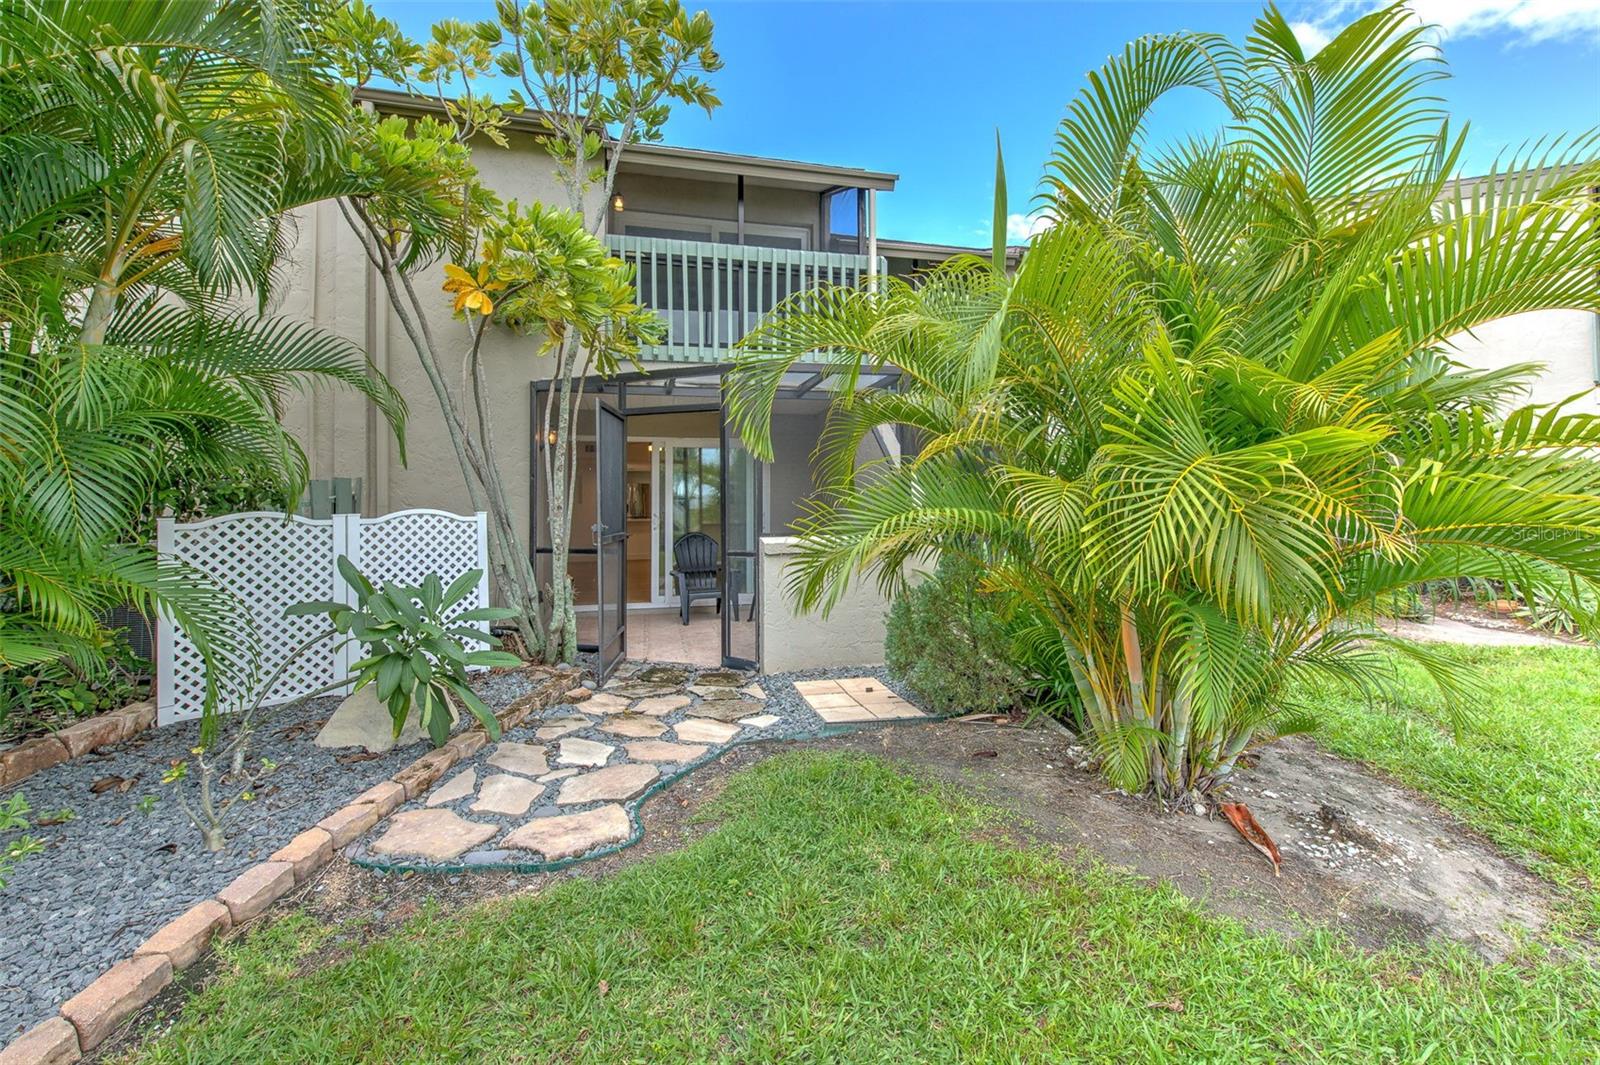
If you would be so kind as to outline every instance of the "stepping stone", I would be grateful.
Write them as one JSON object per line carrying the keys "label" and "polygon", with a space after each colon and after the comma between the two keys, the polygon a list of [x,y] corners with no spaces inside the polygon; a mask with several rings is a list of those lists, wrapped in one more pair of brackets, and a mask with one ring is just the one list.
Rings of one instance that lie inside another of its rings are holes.
{"label": "stepping stone", "polygon": [[499,743],[487,761],[489,765],[527,776],[535,777],[549,771],[544,747],[522,743],[506,741]]}
{"label": "stepping stone", "polygon": [[839,693],[843,691],[836,680],[827,679],[795,682],[794,687],[797,693],[806,696],[827,693]]}
{"label": "stepping stone", "polygon": [[689,680],[689,671],[678,667],[664,666],[652,666],[639,671],[633,675],[633,679],[641,682],[662,685],[680,686]]}
{"label": "stepping stone", "polygon": [[626,811],[619,805],[611,804],[581,813],[534,818],[511,832],[502,842],[504,847],[535,851],[552,861],[580,855],[605,844],[623,842],[631,834],[632,826]]}
{"label": "stepping stone", "polygon": [[753,682],[740,689],[741,694],[764,701],[767,697],[767,694],[760,684]]}
{"label": "stepping stone", "polygon": [[861,705],[879,719],[902,719],[923,717],[927,716],[923,711],[909,702],[897,696],[892,695],[880,701],[875,701],[865,698],[861,700]]}
{"label": "stepping stone", "polygon": [[779,716],[768,713],[764,713],[740,719],[739,724],[757,728],[767,728],[782,721]]}
{"label": "stepping stone", "polygon": [[699,696],[705,701],[739,700],[741,696],[735,687],[722,685],[705,685],[697,683],[688,687],[687,691]]}
{"label": "stepping stone", "polygon": [[683,694],[671,694],[644,699],[635,705],[634,709],[636,713],[653,717],[663,716],[689,705],[691,701],[690,696]]}
{"label": "stepping stone", "polygon": [[636,797],[659,777],[659,770],[653,766],[634,764],[621,764],[572,777],[562,782],[556,801],[560,806],[602,801],[620,802]]}
{"label": "stepping stone", "polygon": [[699,705],[693,712],[696,716],[723,722],[731,722],[761,710],[764,704],[739,699],[705,702]]}
{"label": "stepping stone", "polygon": [[604,694],[612,694],[633,699],[644,697],[657,697],[667,695],[680,690],[678,685],[641,684],[634,682],[624,684],[615,686],[608,686],[603,690]]}
{"label": "stepping stone", "polygon": [[674,731],[678,740],[699,743],[719,744],[726,743],[738,734],[740,728],[730,724],[702,718],[687,718],[674,725]]}
{"label": "stepping stone", "polygon": [[861,705],[852,701],[848,706],[838,707],[820,707],[814,708],[817,714],[827,723],[848,723],[878,720],[877,716]]}
{"label": "stepping stone", "polygon": [[694,761],[706,753],[708,748],[702,745],[688,745],[656,740],[645,740],[624,745],[629,758],[635,761],[653,763],[686,763]]}
{"label": "stepping stone", "polygon": [[543,725],[536,730],[536,737],[543,741],[551,741],[576,730],[593,726],[593,722],[587,718],[577,717],[559,717],[546,720]]}
{"label": "stepping stone", "polygon": [[477,770],[469,768],[457,774],[448,781],[431,792],[425,802],[429,808],[456,801],[473,793],[476,787]]}
{"label": "stepping stone", "polygon": [[586,712],[601,714],[621,713],[627,710],[631,704],[631,699],[609,692],[601,692],[583,704]]}
{"label": "stepping stone", "polygon": [[564,766],[583,766],[587,767],[604,766],[616,748],[596,741],[574,737],[568,737],[560,741],[556,764]]}
{"label": "stepping stone", "polygon": [[492,837],[498,830],[498,826],[466,820],[450,810],[407,810],[397,814],[390,820],[388,830],[369,846],[375,854],[418,857],[434,861],[444,861],[456,858]]}
{"label": "stepping stone", "polygon": [[646,716],[629,714],[613,717],[600,726],[603,731],[621,736],[636,738],[655,738],[663,734],[666,728],[661,722]]}
{"label": "stepping stone", "polygon": [[715,686],[736,688],[750,680],[749,675],[742,672],[731,670],[707,670],[699,673],[695,679],[696,686]]}
{"label": "stepping stone", "polygon": [[570,767],[553,771],[545,774],[537,778],[539,783],[548,783],[564,779],[578,773],[579,769]]}
{"label": "stepping stone", "polygon": [[496,774],[485,779],[479,790],[478,798],[470,808],[471,812],[498,814],[506,816],[518,816],[525,814],[534,801],[544,790],[544,786],[526,778],[509,774]]}

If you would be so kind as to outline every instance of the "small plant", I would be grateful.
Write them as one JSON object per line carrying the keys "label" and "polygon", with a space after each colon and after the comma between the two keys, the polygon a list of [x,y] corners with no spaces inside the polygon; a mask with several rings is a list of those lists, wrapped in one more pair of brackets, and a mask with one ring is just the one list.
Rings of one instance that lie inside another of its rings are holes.
{"label": "small plant", "polygon": [[464,641],[493,644],[492,638],[466,623],[514,618],[515,610],[489,607],[469,609],[451,617],[452,612],[480,582],[482,570],[467,571],[446,587],[439,576],[431,573],[420,585],[385,584],[377,588],[343,556],[336,561],[341,573],[355,593],[357,604],[314,602],[290,607],[288,614],[327,614],[346,643],[364,644],[369,654],[354,665],[355,691],[374,683],[378,700],[388,706],[397,738],[414,706],[420,723],[437,747],[446,742],[458,708],[464,706],[478,718],[493,739],[499,739],[498,723],[492,710],[471,690],[466,671],[468,666],[518,666],[523,661],[515,655],[494,649],[469,650]]}
{"label": "small plant", "polygon": [[100,631],[88,640],[90,652],[78,661],[66,656],[24,666],[0,670],[0,740],[23,737],[70,725],[77,718],[120,707],[140,696],[144,687],[140,677],[149,667],[133,650],[123,630]]}
{"label": "small plant", "polygon": [[885,649],[886,663],[939,712],[1009,710],[1017,706],[1030,686],[1027,675],[1013,657],[1013,634],[1002,614],[1000,597],[980,589],[981,572],[975,563],[949,553],[942,557],[933,575],[896,598],[888,616]]}
{"label": "small plant", "polygon": [[447,740],[457,707],[464,706],[481,721],[494,740],[501,735],[492,710],[469,688],[467,666],[520,666],[521,658],[493,649],[468,650],[466,641],[489,644],[492,638],[466,623],[508,617],[511,611],[481,607],[449,616],[482,578],[482,570],[467,571],[445,588],[441,578],[431,573],[418,587],[390,583],[377,588],[342,555],[336,563],[356,598],[356,604],[318,600],[289,607],[286,616],[328,615],[332,625],[291,652],[265,682],[246,685],[249,696],[229,719],[225,737],[216,737],[214,728],[202,728],[202,742],[191,750],[191,757],[173,762],[161,777],[210,850],[218,851],[226,844],[224,817],[235,804],[253,802],[262,784],[279,766],[268,758],[251,761],[249,752],[263,700],[289,665],[311,648],[337,638],[337,647],[361,644],[368,654],[354,665],[352,675],[294,700],[296,704],[354,683],[353,691],[374,683],[379,699],[388,706],[397,738],[413,708],[436,747]]}
{"label": "small plant", "polygon": [[[25,834],[16,838],[7,840],[0,850],[0,891],[6,887],[11,871],[25,858],[43,849],[43,842],[35,837]],[[0,805],[0,832],[26,831],[31,825],[27,815],[32,811],[23,793],[17,792]]]}
{"label": "small plant", "polygon": [[158,795],[152,794],[146,794],[139,799],[135,804],[135,810],[140,813],[147,816],[153,812],[159,801]]}

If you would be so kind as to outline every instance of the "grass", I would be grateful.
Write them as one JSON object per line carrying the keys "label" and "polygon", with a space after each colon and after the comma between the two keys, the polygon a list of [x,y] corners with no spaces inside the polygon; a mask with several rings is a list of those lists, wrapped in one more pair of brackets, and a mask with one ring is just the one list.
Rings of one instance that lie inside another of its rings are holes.
{"label": "grass", "polygon": [[1474,724],[1457,742],[1450,734],[1439,693],[1416,668],[1403,669],[1395,707],[1367,706],[1323,688],[1305,694],[1321,724],[1316,737],[1329,749],[1380,768],[1430,796],[1547,877],[1567,887],[1578,904],[1580,921],[1591,929],[1600,928],[1600,650],[1585,647],[1519,648],[1453,647],[1441,652],[1478,668],[1486,684],[1486,698],[1473,708]]}
{"label": "grass", "polygon": [[396,933],[363,944],[353,932],[293,914],[224,948],[220,974],[192,998],[171,1031],[131,1053],[139,1062],[300,1061],[740,1061],[1424,1061],[1580,1060],[1600,1046],[1600,977],[1593,968],[1531,953],[1515,962],[1486,967],[1458,947],[1364,952],[1325,934],[1290,942],[1206,913],[1179,894],[1012,841],[991,811],[862,756],[802,752],[776,757],[738,775],[710,811],[718,827],[688,846],[595,881],[579,879],[455,915],[426,911]]}

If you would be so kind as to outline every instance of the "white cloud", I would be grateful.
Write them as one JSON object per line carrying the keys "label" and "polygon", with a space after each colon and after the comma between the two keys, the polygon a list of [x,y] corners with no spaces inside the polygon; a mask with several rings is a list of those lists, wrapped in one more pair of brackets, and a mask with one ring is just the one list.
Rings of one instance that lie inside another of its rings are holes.
{"label": "white cloud", "polygon": [[1027,216],[1019,213],[1012,213],[1007,216],[1006,229],[1008,240],[1025,241],[1050,227],[1050,221],[1042,215]]}
{"label": "white cloud", "polygon": [[1291,22],[1291,27],[1302,47],[1303,52],[1309,57],[1321,50],[1331,39],[1330,29],[1325,25],[1308,21]]}
{"label": "white cloud", "polygon": [[[1499,37],[1506,43],[1531,43],[1557,38],[1581,37],[1600,44],[1600,0],[1410,0],[1410,7],[1420,21],[1433,27],[1436,41],[1456,37],[1488,35]],[[1314,15],[1291,24],[1309,54],[1321,48],[1339,29],[1363,14],[1387,4],[1352,1],[1316,4]]]}

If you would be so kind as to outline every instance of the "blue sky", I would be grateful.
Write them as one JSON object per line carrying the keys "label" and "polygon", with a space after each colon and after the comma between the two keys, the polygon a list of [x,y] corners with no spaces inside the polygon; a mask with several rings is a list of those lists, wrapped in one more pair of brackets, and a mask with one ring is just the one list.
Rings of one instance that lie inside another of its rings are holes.
{"label": "blue sky", "polygon": [[[1262,7],[1254,2],[982,2],[735,0],[688,0],[688,6],[710,10],[725,67],[712,79],[724,103],[713,115],[679,110],[666,127],[667,143],[862,167],[900,174],[897,191],[879,197],[879,234],[905,239],[970,244],[987,243],[993,180],[993,137],[998,127],[1006,153],[1010,202],[1018,235],[1065,105],[1085,82],[1085,74],[1140,34],[1185,29],[1216,31],[1240,40]],[[1453,76],[1437,88],[1453,118],[1472,122],[1466,168],[1485,170],[1497,153],[1537,137],[1600,126],[1600,0],[1414,0],[1421,16],[1435,25]],[[490,18],[491,0],[461,0],[455,3],[377,0],[374,6],[419,38],[438,17]],[[1373,6],[1364,0],[1339,3],[1290,1],[1280,5],[1309,40]],[[1201,98],[1175,97],[1161,104],[1157,136],[1211,128],[1218,117]]]}

